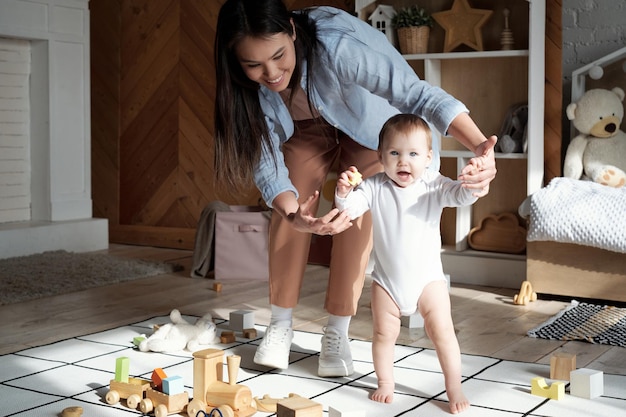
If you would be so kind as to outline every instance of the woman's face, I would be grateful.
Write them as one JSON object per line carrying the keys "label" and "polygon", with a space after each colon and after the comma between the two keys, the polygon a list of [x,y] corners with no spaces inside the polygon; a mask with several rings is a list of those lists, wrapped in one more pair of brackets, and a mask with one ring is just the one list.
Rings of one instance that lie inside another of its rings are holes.
{"label": "woman's face", "polygon": [[244,72],[249,79],[262,85],[273,91],[279,92],[288,87],[292,75],[294,71],[296,60],[294,41],[295,41],[295,34],[291,36],[285,33],[279,33],[263,38],[247,37],[240,41],[235,47],[235,54]]}

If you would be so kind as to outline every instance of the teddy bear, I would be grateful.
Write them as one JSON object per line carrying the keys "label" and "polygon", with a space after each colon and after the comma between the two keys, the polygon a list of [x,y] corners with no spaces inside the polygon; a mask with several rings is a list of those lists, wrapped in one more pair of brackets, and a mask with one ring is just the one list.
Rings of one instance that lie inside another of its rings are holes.
{"label": "teddy bear", "polygon": [[566,114],[580,134],[573,139],[568,146],[564,162],[564,177],[578,179],[587,178],[597,183],[618,188],[626,185],[626,133],[619,128],[624,115],[623,101],[625,94],[621,88],[616,87],[610,90],[598,88],[589,90],[576,102],[569,104],[566,109]]}
{"label": "teddy bear", "polygon": [[186,349],[193,352],[213,343],[216,341],[216,327],[212,320],[211,314],[207,314],[197,320],[196,324],[191,324],[183,318],[178,309],[173,309],[170,314],[170,319],[172,323],[168,323],[161,326],[149,337],[140,342],[139,346],[139,350],[143,352],[151,351],[156,352],[174,352]]}

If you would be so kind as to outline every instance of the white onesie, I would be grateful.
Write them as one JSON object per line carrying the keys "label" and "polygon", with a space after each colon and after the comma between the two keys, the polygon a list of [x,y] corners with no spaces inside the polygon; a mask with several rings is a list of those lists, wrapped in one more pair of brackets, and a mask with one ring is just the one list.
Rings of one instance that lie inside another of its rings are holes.
{"label": "white onesie", "polygon": [[341,210],[347,209],[352,219],[359,217],[368,210],[371,210],[373,225],[373,250],[374,268],[372,274],[373,280],[386,290],[398,306],[402,315],[410,315],[416,311],[419,298],[425,286],[432,281],[445,280],[441,260],[440,218],[444,207],[455,207],[472,204],[478,199],[472,195],[473,190],[461,188],[461,182],[452,180],[436,172],[425,170],[421,178],[406,188],[399,187],[383,172],[366,179],[343,199],[335,195],[336,206]]}

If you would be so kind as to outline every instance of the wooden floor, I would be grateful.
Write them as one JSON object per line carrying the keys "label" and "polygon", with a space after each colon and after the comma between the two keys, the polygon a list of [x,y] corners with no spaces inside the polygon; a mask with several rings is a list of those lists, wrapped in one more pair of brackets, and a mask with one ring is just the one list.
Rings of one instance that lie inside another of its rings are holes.
{"label": "wooden floor", "polygon": [[[254,310],[257,324],[267,325],[269,317],[267,281],[224,281],[221,293],[213,290],[214,279],[190,279],[191,251],[186,251],[135,246],[111,245],[107,252],[120,256],[177,263],[184,266],[184,271],[22,303],[0,306],[0,355],[72,337],[105,330],[158,315],[167,315],[175,307],[185,314],[200,316],[209,312],[215,317],[228,319],[230,311],[241,309]],[[517,290],[451,284],[451,296],[454,322],[462,352],[510,360],[549,364],[550,357],[556,350],[577,354],[577,367],[587,367],[608,373],[626,375],[626,349],[582,342],[559,342],[526,337],[526,331],[543,322],[566,306],[568,302],[541,299],[526,306],[514,305],[512,299]],[[299,305],[294,312],[294,327],[301,330],[321,333],[321,328],[326,322],[326,312],[322,309],[327,279],[327,267],[309,265]],[[370,284],[367,280],[357,315],[351,320],[350,337],[366,340],[371,338],[369,299]],[[433,348],[422,329],[403,328],[398,343],[415,346]]]}

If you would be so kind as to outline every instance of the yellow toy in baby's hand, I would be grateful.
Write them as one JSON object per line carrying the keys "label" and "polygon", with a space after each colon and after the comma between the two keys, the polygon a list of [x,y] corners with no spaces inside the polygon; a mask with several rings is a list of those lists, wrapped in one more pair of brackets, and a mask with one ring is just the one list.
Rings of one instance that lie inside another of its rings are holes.
{"label": "yellow toy in baby's hand", "polygon": [[362,181],[362,175],[360,172],[356,171],[354,172],[352,172],[352,177],[348,181],[350,185],[355,186],[361,183]]}

